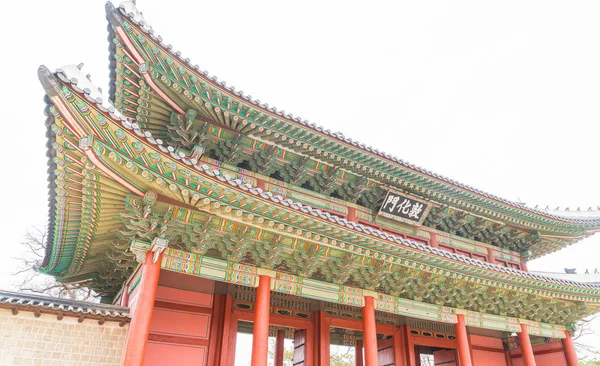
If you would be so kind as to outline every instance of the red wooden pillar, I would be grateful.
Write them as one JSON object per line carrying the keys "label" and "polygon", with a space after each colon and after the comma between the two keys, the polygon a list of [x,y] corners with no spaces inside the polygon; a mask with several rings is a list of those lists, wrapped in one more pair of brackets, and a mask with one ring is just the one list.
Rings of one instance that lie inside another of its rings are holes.
{"label": "red wooden pillar", "polygon": [[129,307],[129,290],[130,286],[129,285],[125,285],[123,288],[123,291],[121,297],[121,306],[125,307]]}
{"label": "red wooden pillar", "polygon": [[464,314],[457,314],[457,319],[458,321],[455,326],[458,349],[458,353],[460,361],[460,366],[472,366],[470,350],[466,328]]}
{"label": "red wooden pillar", "polygon": [[474,360],[474,356],[473,351],[472,342],[470,334],[468,334],[467,337],[468,339],[469,349],[471,360]]}
{"label": "red wooden pillar", "polygon": [[365,362],[365,366],[379,366],[378,359],[378,353],[376,329],[376,323],[374,305],[374,298],[371,296],[365,296],[364,299],[365,303],[362,309],[363,321],[363,334],[364,344]]}
{"label": "red wooden pillar", "polygon": [[528,326],[525,324],[521,324],[522,332],[518,333],[518,337],[520,344],[521,351],[525,366],[536,366],[536,363],[531,343],[528,331]]}
{"label": "red wooden pillar", "polygon": [[229,325],[225,325],[225,313],[227,310],[226,304],[227,300],[225,295],[214,295],[214,298],[211,316],[211,324],[209,336],[208,355],[208,360],[207,364],[212,365],[217,365],[220,360],[220,356],[223,351],[222,345],[224,337],[227,337]]}
{"label": "red wooden pillar", "polygon": [[355,354],[355,365],[358,366],[363,366],[363,340],[358,340],[356,341]]}
{"label": "red wooden pillar", "polygon": [[348,207],[347,210],[347,217],[346,217],[348,221],[356,221],[356,209],[353,207]]}
{"label": "red wooden pillar", "polygon": [[232,344],[231,342],[230,344],[232,335],[237,336],[237,320],[232,320],[232,311],[233,301],[232,296],[226,294],[225,299],[223,319],[223,331],[221,343],[221,349],[220,360],[219,365],[224,366],[228,366],[228,353],[231,353],[233,348],[233,354],[235,354],[235,337]]}
{"label": "red wooden pillar", "polygon": [[494,250],[493,249],[488,247],[487,249],[488,253],[488,262],[493,264],[497,264],[494,254]]}
{"label": "red wooden pillar", "polygon": [[430,233],[430,246],[435,248],[439,248],[439,243],[437,239],[437,234],[433,233]]}
{"label": "red wooden pillar", "polygon": [[415,366],[418,358],[416,353],[412,335],[411,336],[410,329],[411,329],[409,325],[403,326],[404,330],[404,336],[406,340],[407,360],[408,365],[411,366]]}
{"label": "red wooden pillar", "polygon": [[253,336],[251,366],[267,366],[268,352],[269,319],[270,311],[270,277],[265,275],[259,275],[259,285],[256,292],[256,299],[254,313]]}
{"label": "red wooden pillar", "polygon": [[395,366],[403,366],[407,363],[405,361],[406,359],[406,354],[404,349],[405,347],[405,338],[404,331],[403,327],[398,327],[396,332],[393,335],[394,363]]}
{"label": "red wooden pillar", "polygon": [[261,179],[257,179],[257,188],[259,188],[264,191],[265,191],[265,181]]}
{"label": "red wooden pillar", "polygon": [[143,270],[142,279],[139,285],[138,296],[135,307],[135,311],[132,318],[127,336],[124,365],[131,366],[139,366],[143,365],[146,344],[150,330],[150,324],[154,306],[159,277],[162,254],[160,254],[156,262],[153,261],[154,252],[150,251],[146,253],[145,262],[143,265]]}
{"label": "red wooden pillar", "polygon": [[318,340],[319,354],[318,361],[319,359],[318,366],[330,366],[330,337],[331,332],[330,327],[324,312],[322,311],[318,313],[318,334],[319,332]]}
{"label": "red wooden pillar", "polygon": [[313,315],[312,324],[308,326],[306,330],[305,351],[305,356],[304,354],[305,360],[304,365],[309,366],[318,365],[318,361],[317,357],[318,351],[318,347],[316,341],[315,329],[316,327],[315,312]]}
{"label": "red wooden pillar", "polygon": [[284,347],[285,335],[285,331],[281,329],[277,331],[276,344],[275,356],[274,365],[277,366],[283,366],[284,358]]}
{"label": "red wooden pillar", "polygon": [[229,331],[229,336],[227,342],[227,347],[223,349],[228,351],[222,353],[221,363],[220,366],[234,366],[235,362],[235,357],[237,342],[237,335],[239,323],[239,317],[234,313],[232,313],[230,318]]}
{"label": "red wooden pillar", "polygon": [[577,356],[573,341],[571,335],[569,331],[565,331],[566,338],[565,338],[561,340],[567,363],[568,366],[577,366],[579,365]]}
{"label": "red wooden pillar", "polygon": [[521,270],[527,272],[528,272],[527,264],[526,260],[522,257],[521,256],[520,262],[521,266]]}

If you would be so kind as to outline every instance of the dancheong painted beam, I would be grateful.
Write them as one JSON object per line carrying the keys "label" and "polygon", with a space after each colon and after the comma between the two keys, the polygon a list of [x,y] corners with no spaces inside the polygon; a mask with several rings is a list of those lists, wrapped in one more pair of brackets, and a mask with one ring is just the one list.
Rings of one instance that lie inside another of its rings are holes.
{"label": "dancheong painted beam", "polygon": [[40,270],[62,281],[88,286],[106,299],[134,308],[127,353],[128,364],[149,364],[166,356],[231,366],[238,332],[254,333],[253,364],[265,364],[267,333],[294,339],[297,363],[327,365],[330,344],[358,345],[367,365],[381,363],[414,365],[419,354],[432,347],[435,360],[479,364],[483,353],[492,353],[492,364],[506,365],[512,358],[522,358],[529,364],[549,353],[561,354],[566,365],[574,362],[570,333],[576,321],[600,309],[600,286],[536,275],[526,271],[526,261],[572,244],[600,230],[600,216],[593,212],[586,216],[560,215],[511,202],[436,174],[255,101],[191,65],[154,33],[132,1],[117,7],[106,4],[111,55],[110,102],[78,66],[67,66],[52,72],[42,65],[37,73],[46,93],[50,192],[49,242]]}

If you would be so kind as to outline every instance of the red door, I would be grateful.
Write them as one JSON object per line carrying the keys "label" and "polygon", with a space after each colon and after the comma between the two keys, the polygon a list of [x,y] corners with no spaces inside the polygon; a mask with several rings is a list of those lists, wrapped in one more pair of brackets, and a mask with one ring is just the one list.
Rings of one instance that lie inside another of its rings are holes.
{"label": "red door", "polygon": [[296,330],[294,334],[294,351],[292,364],[295,366],[305,366],[306,336],[306,330],[302,329],[303,330]]}

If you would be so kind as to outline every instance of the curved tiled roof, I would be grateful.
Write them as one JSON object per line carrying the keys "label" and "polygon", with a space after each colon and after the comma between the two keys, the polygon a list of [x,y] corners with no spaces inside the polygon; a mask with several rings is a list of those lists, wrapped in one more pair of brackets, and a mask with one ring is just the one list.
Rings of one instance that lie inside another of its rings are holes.
{"label": "curved tiled roof", "polygon": [[[118,6],[120,13],[128,17],[130,21],[138,26],[162,46],[183,62],[203,75],[217,86],[269,113],[275,114],[291,123],[297,124],[328,136],[344,144],[348,144],[409,169],[460,188],[475,194],[531,213],[566,222],[579,224],[600,225],[600,215],[581,216],[563,215],[556,214],[548,211],[530,207],[524,204],[500,197],[428,170],[387,153],[371,147],[350,138],[346,138],[341,132],[333,132],[328,129],[286,112],[245,94],[232,86],[203,70],[197,64],[193,66],[189,58],[183,58],[180,51],[174,51],[172,44],[165,44],[162,37],[156,34],[152,28],[145,20],[142,14],[137,8],[134,1],[125,1]],[[114,58],[111,54],[111,95],[114,94]],[[112,17],[111,12],[116,10],[111,3],[107,1],[107,18]],[[111,41],[110,51],[115,52]],[[109,29],[109,37],[114,34]]]}
{"label": "curved tiled roof", "polygon": [[[49,201],[48,206],[49,211],[48,216],[47,239],[49,244],[51,242],[55,229],[55,223],[56,219],[55,215],[56,187],[56,164],[54,160],[56,153],[52,145],[55,139],[55,135],[51,127],[54,122],[54,116],[49,111],[49,107],[51,102],[47,95],[43,98],[46,105],[44,112],[46,116],[46,122],[45,120],[47,142],[46,145],[47,149],[46,154],[48,158],[48,166],[47,173]],[[43,267],[47,266],[51,256],[47,246],[46,252],[40,266]]]}
{"label": "curved tiled roof", "polygon": [[128,321],[130,317],[129,309],[124,307],[112,305],[94,303],[37,295],[5,291],[0,290],[0,306],[15,308],[22,310],[46,310],[54,312],[61,311],[65,313],[70,313],[74,315],[89,315],[99,317],[106,317],[125,320]]}
{"label": "curved tiled roof", "polygon": [[174,148],[164,143],[159,139],[154,139],[151,132],[142,130],[138,124],[130,119],[125,117],[101,97],[99,89],[93,85],[86,75],[82,72],[78,66],[67,66],[57,70],[56,75],[60,80],[71,85],[73,89],[84,95],[86,99],[97,106],[100,110],[107,112],[125,128],[154,146],[159,150],[193,169],[266,200],[288,207],[297,211],[317,217],[345,227],[349,229],[392,242],[420,251],[497,272],[534,280],[595,290],[600,290],[600,285],[583,283],[543,276],[493,264],[432,247],[378,230],[372,227],[342,218],[301,203],[262,190],[238,179],[233,179],[223,175],[218,171],[205,164],[199,165],[197,160],[188,158],[176,153]]}

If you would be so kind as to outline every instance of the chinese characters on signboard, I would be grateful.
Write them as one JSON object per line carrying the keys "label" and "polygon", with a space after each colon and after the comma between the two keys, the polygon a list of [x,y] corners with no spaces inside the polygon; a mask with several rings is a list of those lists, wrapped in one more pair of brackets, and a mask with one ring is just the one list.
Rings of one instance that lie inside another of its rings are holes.
{"label": "chinese characters on signboard", "polygon": [[405,196],[396,192],[389,191],[383,202],[378,215],[391,219],[407,223],[420,225],[424,220],[429,210],[429,203]]}

